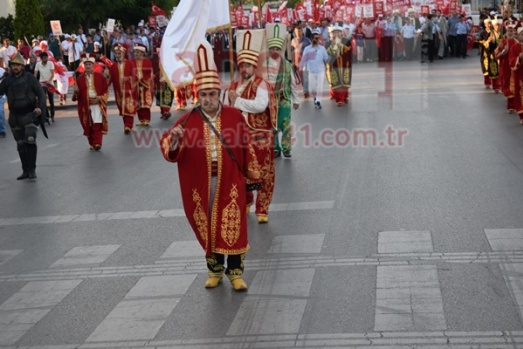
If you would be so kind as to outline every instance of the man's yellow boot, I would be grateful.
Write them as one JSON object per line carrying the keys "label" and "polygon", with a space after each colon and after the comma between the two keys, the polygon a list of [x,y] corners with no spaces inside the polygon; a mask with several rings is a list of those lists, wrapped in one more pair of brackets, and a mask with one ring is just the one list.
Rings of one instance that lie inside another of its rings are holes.
{"label": "man's yellow boot", "polygon": [[232,285],[234,290],[238,292],[242,292],[247,291],[248,287],[247,285],[241,276],[235,275],[228,275],[228,277]]}
{"label": "man's yellow boot", "polygon": [[218,286],[222,281],[223,275],[223,273],[213,273],[209,272],[209,276],[207,280],[205,282],[205,288],[214,288]]}
{"label": "man's yellow boot", "polygon": [[261,214],[257,216],[258,222],[258,223],[262,224],[264,223],[268,223],[269,220],[267,215],[266,215]]}

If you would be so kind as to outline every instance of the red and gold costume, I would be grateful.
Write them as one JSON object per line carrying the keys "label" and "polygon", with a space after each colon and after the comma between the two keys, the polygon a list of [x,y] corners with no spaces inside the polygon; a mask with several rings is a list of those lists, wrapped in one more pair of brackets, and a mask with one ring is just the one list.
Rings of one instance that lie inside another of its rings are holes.
{"label": "red and gold costume", "polygon": [[[195,84],[200,96],[208,102],[181,117],[171,129],[162,136],[160,144],[163,155],[168,162],[177,162],[183,204],[186,215],[199,243],[205,251],[209,277],[204,284],[207,289],[217,287],[225,274],[236,291],[247,291],[247,285],[243,279],[244,259],[249,246],[247,230],[246,203],[246,178],[257,179],[260,175],[259,168],[251,142],[249,131],[243,115],[236,109],[219,104],[220,84],[211,46],[207,41],[203,40],[196,50]],[[227,266],[225,269],[225,255],[227,255]]]}
{"label": "red and gold costume", "polygon": [[[102,135],[107,133],[108,129],[107,114],[107,102],[109,94],[107,81],[104,75],[93,71],[90,75],[83,73],[77,79],[78,92],[76,97],[78,102],[77,106],[79,118],[84,132],[83,133],[88,139],[90,146],[94,148],[102,145]],[[100,123],[93,121],[90,98],[99,97],[99,101],[97,105],[100,109],[102,118]]]}
{"label": "red and gold costume", "polygon": [[[499,62],[494,52],[502,40],[502,34],[500,30],[492,29],[489,32],[488,29],[481,33],[479,42],[481,46],[480,53],[482,69],[484,76],[484,84],[488,87],[492,84],[492,89],[498,93],[501,87],[499,76]],[[495,20],[497,24],[499,24],[498,20]]]}
{"label": "red and gold costume", "polygon": [[[151,111],[150,109],[152,105],[154,94],[153,67],[150,59],[141,57],[132,59],[134,71],[133,74],[133,84],[135,88],[137,97],[137,113],[139,121],[137,125],[140,126],[148,126],[151,119]],[[141,44],[135,43],[134,49],[145,53],[145,46]]]}
{"label": "red and gold costume", "polygon": [[114,50],[121,50],[123,54],[123,61],[121,62],[115,61],[109,68],[109,84],[113,84],[116,103],[119,111],[119,115],[122,116],[125,131],[128,132],[133,129],[134,116],[136,113],[136,103],[137,97],[135,93],[136,91],[133,87],[132,83],[133,65],[133,61],[125,59],[125,49],[122,44],[114,44]]}
{"label": "red and gold costume", "polygon": [[[326,49],[329,56],[329,61],[326,67],[326,73],[327,79],[330,85],[330,96],[335,99],[336,103],[340,105],[348,103],[349,93],[349,88],[351,87],[352,69],[352,47],[350,41],[340,38],[340,44],[338,44],[334,41],[329,41],[326,46]],[[341,36],[341,28],[335,27],[334,32],[339,31]]]}
{"label": "red and gold costume", "polygon": [[[271,85],[260,77],[254,76],[247,85],[239,97],[244,99],[251,100],[255,99],[257,91],[261,83],[268,89],[269,95],[269,102],[267,108],[261,113],[246,113],[246,118],[248,126],[250,130],[253,147],[257,158],[260,165],[262,189],[257,191],[256,204],[256,215],[261,216],[267,216],[272,199],[275,182],[274,145],[274,132],[277,128],[277,100]],[[252,192],[247,192],[247,205],[251,205],[254,200],[254,196]],[[237,91],[240,81],[236,81],[231,84],[230,90]]]}
{"label": "red and gold costume", "polygon": [[517,43],[515,38],[504,37],[496,51],[497,56],[499,60],[500,80],[501,90],[507,100],[507,111],[511,112],[516,110],[514,102],[514,77],[511,70],[509,60],[509,56],[510,48]]}
{"label": "red and gold costume", "polygon": [[153,66],[154,82],[156,105],[160,107],[161,117],[164,121],[172,117],[170,112],[172,104],[174,98],[174,94],[168,83],[164,81],[159,54],[160,49],[163,37],[163,34],[157,34],[153,37],[152,44],[152,52],[151,61]]}
{"label": "red and gold costume", "polygon": [[[217,138],[212,137],[215,144],[211,144],[211,136],[213,132],[203,120],[197,111],[191,111],[180,118],[173,127],[184,124],[186,131],[181,143],[175,150],[171,150],[172,141],[170,132],[166,132],[162,137],[160,145],[165,159],[170,162],[177,162],[182,198],[185,212],[191,226],[200,244],[206,252],[207,258],[213,253],[238,255],[245,253],[249,248],[247,233],[247,222],[245,210],[246,202],[246,191],[244,175],[238,170],[238,166]],[[252,149],[249,145],[250,141],[249,131],[242,114],[235,108],[224,106],[218,115],[215,126],[231,149],[244,173],[257,170],[257,164]],[[212,174],[217,177],[217,183],[212,212],[208,212],[210,205],[209,200]],[[214,147],[217,151],[214,174],[211,152]]]}
{"label": "red and gold costume", "polygon": [[[523,123],[523,61],[520,57],[523,52],[523,45],[519,42],[511,46],[509,53],[509,64],[512,71],[514,84],[513,85],[514,101],[514,105],[517,113],[520,119],[520,123]],[[518,31],[522,29],[521,27]]]}
{"label": "red and gold costume", "polygon": [[[275,182],[274,145],[274,133],[277,129],[277,107],[278,103],[272,85],[259,76],[252,75],[248,78],[237,80],[232,83],[229,89],[229,98],[228,103],[233,105],[230,94],[233,90],[237,95],[234,101],[234,106],[243,112],[250,130],[253,147],[260,167],[260,180],[263,187],[257,191],[256,204],[256,213],[259,223],[267,223],[269,207],[272,200]],[[253,71],[258,67],[259,52],[261,51],[265,35],[265,29],[257,30],[239,30],[236,37],[237,61],[239,67],[243,66]],[[248,212],[254,200],[253,192],[249,191],[247,195],[247,204],[246,211]]]}

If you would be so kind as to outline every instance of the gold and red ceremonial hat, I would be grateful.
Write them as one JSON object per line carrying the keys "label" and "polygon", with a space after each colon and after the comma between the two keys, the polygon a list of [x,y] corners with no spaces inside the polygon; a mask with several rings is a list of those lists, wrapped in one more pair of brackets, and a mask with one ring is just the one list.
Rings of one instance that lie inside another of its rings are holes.
{"label": "gold and red ceremonial hat", "polygon": [[217,68],[214,59],[214,53],[211,46],[207,40],[202,40],[199,44],[196,50],[195,73],[195,78],[196,92],[207,89],[221,89],[219,79]]}
{"label": "gold and red ceremonial hat", "polygon": [[145,45],[141,43],[134,43],[134,45],[133,49],[136,50],[141,51],[145,53],[147,52],[147,49]]}
{"label": "gold and red ceremonial hat", "polygon": [[118,51],[126,52],[127,50],[127,45],[122,43],[116,43],[113,45],[113,49],[115,52]]}
{"label": "gold and red ceremonial hat", "polygon": [[82,64],[83,63],[88,62],[95,63],[96,59],[96,55],[92,53],[84,53],[80,56]]}
{"label": "gold and red ceremonial hat", "polygon": [[275,47],[279,48],[281,50],[283,49],[284,43],[285,34],[287,33],[286,25],[281,23],[266,23],[267,42],[267,46],[269,49]]}
{"label": "gold and red ceremonial hat", "polygon": [[262,49],[263,42],[265,31],[262,29],[258,29],[256,30],[239,30],[236,35],[237,43],[237,64],[239,65],[242,63],[248,63],[256,67],[258,64],[259,54]]}

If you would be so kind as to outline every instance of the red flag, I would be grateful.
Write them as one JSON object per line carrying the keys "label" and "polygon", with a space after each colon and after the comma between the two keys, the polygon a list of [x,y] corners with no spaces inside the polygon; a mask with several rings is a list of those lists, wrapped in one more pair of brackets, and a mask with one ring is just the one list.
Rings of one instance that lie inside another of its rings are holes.
{"label": "red flag", "polygon": [[48,92],[51,93],[56,93],[62,96],[62,94],[57,91],[54,85],[50,84],[46,82],[40,82],[41,86],[46,87],[48,88]]}
{"label": "red flag", "polygon": [[152,6],[151,11],[151,15],[156,16],[160,15],[167,16],[166,12],[162,9],[158,7],[158,6],[153,3],[155,2],[151,2]]}
{"label": "red flag", "polygon": [[110,67],[115,63],[113,62],[108,58],[104,55],[101,55],[99,59],[108,67]]}
{"label": "red flag", "polygon": [[271,14],[270,8],[268,5],[266,8],[266,22],[269,23],[273,23],[274,21],[272,17],[272,12]]}

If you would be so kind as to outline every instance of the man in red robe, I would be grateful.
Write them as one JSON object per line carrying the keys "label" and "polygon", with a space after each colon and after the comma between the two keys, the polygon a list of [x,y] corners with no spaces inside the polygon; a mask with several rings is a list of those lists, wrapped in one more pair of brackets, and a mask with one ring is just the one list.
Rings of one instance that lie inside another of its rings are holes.
{"label": "man in red robe", "polygon": [[514,84],[514,105],[517,113],[520,119],[520,124],[523,125],[523,99],[521,86],[523,83],[523,27],[517,28],[519,42],[515,44],[510,48],[509,55],[509,64],[513,74]]}
{"label": "man in red robe", "polygon": [[77,105],[80,122],[84,131],[83,133],[88,139],[91,150],[99,151],[102,146],[102,135],[107,133],[108,129],[107,114],[107,102],[109,94],[107,80],[103,73],[94,72],[94,65],[96,58],[94,54],[82,54],[81,59],[84,66],[85,70],[77,79],[77,83],[74,87],[75,96],[72,99],[78,101]]}
{"label": "man in red robe", "polygon": [[117,43],[113,46],[116,62],[106,69],[105,74],[109,81],[109,84],[113,84],[116,103],[119,111],[119,115],[122,116],[124,127],[124,133],[129,134],[133,129],[134,116],[136,113],[136,106],[137,96],[133,94],[136,90],[132,87],[133,62],[126,59],[126,54],[127,48],[125,44]]}
{"label": "man in red robe", "polygon": [[137,113],[139,121],[136,126],[149,126],[151,118],[151,109],[154,94],[153,71],[152,63],[145,55],[147,51],[146,46],[140,43],[134,43],[134,54],[133,65],[134,69],[133,76],[133,86],[135,87],[137,96]]}
{"label": "man in red robe", "polygon": [[[238,67],[241,78],[233,82],[228,92],[228,103],[243,112],[250,130],[256,156],[260,164],[262,189],[257,190],[256,205],[255,212],[259,223],[267,223],[269,207],[272,200],[275,182],[274,143],[274,133],[277,129],[277,100],[271,84],[253,73],[258,64],[258,58],[261,46],[256,47],[257,43],[263,40],[258,38],[258,34],[263,39],[264,29],[256,30],[239,31],[237,35],[238,60]],[[248,213],[254,201],[253,192],[247,192],[247,209]]]}
{"label": "man in red robe", "polygon": [[511,20],[506,23],[507,32],[495,52],[496,56],[499,60],[501,90],[507,100],[507,109],[508,113],[512,113],[516,111],[514,100],[513,85],[514,83],[512,71],[510,68],[509,57],[510,48],[518,42],[515,38],[517,22]]}
{"label": "man in red robe", "polygon": [[[207,41],[202,41],[197,48],[196,82],[199,104],[196,108],[182,116],[169,131],[162,136],[160,144],[163,155],[168,162],[177,162],[183,204],[186,215],[199,243],[205,251],[209,276],[205,283],[205,288],[214,288],[220,284],[224,274],[229,278],[235,291],[247,291],[247,285],[243,279],[244,259],[249,246],[247,232],[247,219],[245,209],[246,188],[245,177],[257,179],[259,175],[258,165],[250,143],[249,131],[242,115],[238,110],[227,106],[222,106],[220,102],[220,85],[211,47]],[[225,255],[227,255],[227,266],[225,269]],[[217,133],[222,136],[223,141],[218,137]]]}

